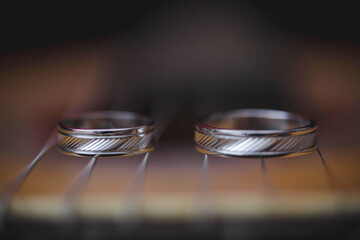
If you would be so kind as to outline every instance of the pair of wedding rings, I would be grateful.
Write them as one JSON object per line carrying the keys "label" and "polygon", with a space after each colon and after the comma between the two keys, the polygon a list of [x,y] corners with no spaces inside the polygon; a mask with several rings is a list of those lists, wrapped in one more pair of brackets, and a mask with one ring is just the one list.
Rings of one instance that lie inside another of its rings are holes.
{"label": "pair of wedding rings", "polygon": [[[291,156],[303,154],[313,151],[317,148],[316,141],[317,123],[309,118],[296,114],[282,111],[258,109],[242,109],[232,111],[210,114],[199,119],[195,125],[195,139],[196,149],[202,153],[236,157],[264,157]],[[152,151],[155,145],[154,122],[151,118],[143,115],[129,112],[120,112],[111,111],[107,112],[97,112],[82,114],[70,119],[60,122],[58,126],[59,138],[59,147],[64,151],[71,154],[90,156],[96,155],[113,156],[124,156],[140,154]]]}

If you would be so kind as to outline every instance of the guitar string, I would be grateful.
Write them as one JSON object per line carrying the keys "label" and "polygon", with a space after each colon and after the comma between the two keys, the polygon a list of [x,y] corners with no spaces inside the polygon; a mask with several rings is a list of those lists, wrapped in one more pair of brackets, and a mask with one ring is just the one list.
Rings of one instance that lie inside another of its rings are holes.
{"label": "guitar string", "polygon": [[[125,202],[124,205],[127,206],[127,211],[122,214],[120,213],[116,215],[114,220],[123,234],[130,234],[134,233],[140,223],[141,205],[142,207],[144,189],[146,173],[148,160],[151,153],[146,153],[141,162],[137,168],[134,174],[128,183],[124,191],[123,201]],[[123,203],[121,200],[119,204]]]}
{"label": "guitar string", "polygon": [[334,189],[335,187],[332,174],[331,173],[330,169],[322,154],[321,153],[319,148],[317,148],[316,151],[318,154],[320,158],[322,165],[324,169],[325,173],[329,186],[329,187]]}
{"label": "guitar string", "polygon": [[273,192],[273,184],[272,184],[268,169],[267,164],[266,166],[265,160],[263,156],[261,156],[260,159],[261,163],[262,181],[262,185],[263,191],[265,194],[269,194],[269,193]]}
{"label": "guitar string", "polygon": [[74,179],[65,192],[65,199],[66,201],[70,201],[72,204],[75,200],[77,201],[83,193],[85,190],[91,175],[100,156],[101,155],[94,155],[89,161],[87,164],[75,179]]}
{"label": "guitar string", "polygon": [[[125,217],[119,213],[114,220],[118,225],[122,232],[129,234],[133,233],[139,224],[141,205],[143,200],[143,196],[148,159],[151,153],[146,153],[144,157],[137,168],[137,169],[125,188],[124,193],[123,200],[130,206],[125,214]],[[162,95],[157,92],[161,85],[157,82],[153,82],[151,90],[151,103],[150,108],[151,114],[154,118],[155,122],[155,140],[158,142],[173,118],[176,114],[182,103],[183,99],[172,97],[169,102],[169,95],[165,100],[160,98]],[[112,108],[117,108],[116,102],[117,104],[116,98],[113,98]],[[121,221],[124,217],[127,221]],[[117,87],[122,86],[116,83]]]}
{"label": "guitar string", "polygon": [[3,192],[1,193],[0,206],[0,232],[4,230],[4,227],[6,223],[6,219],[8,218],[10,205],[13,198],[27,178],[40,161],[49,150],[56,145],[56,131],[53,131],[52,133],[36,157],[22,170],[11,180],[10,180],[9,184],[5,186]]}
{"label": "guitar string", "polygon": [[[265,194],[269,194],[274,192],[274,187],[270,177],[267,165],[266,166],[265,160],[263,156],[260,157],[261,163],[262,172],[263,186],[263,190]],[[323,157],[319,149],[320,148],[317,148],[317,152],[320,157],[322,164],[323,168],[324,168],[328,184],[329,184],[330,188],[334,188],[333,180],[329,167],[327,163]]]}
{"label": "guitar string", "polygon": [[209,161],[209,156],[205,153],[200,173],[198,185],[196,194],[197,193],[195,205],[196,213],[194,221],[192,223],[193,226],[195,226],[195,230],[201,233],[206,231],[210,231],[211,227],[214,223],[215,219],[215,215],[214,208],[215,210],[214,201],[214,197],[211,190],[210,166]]}
{"label": "guitar string", "polygon": [[[125,234],[130,234],[134,233],[138,226],[140,221],[140,214],[141,206],[143,199],[143,194],[148,160],[151,153],[147,153],[139,165],[132,178],[131,178],[125,191],[124,201],[129,204],[128,212],[125,213],[127,221],[123,221],[123,215],[119,214],[115,219],[115,221],[118,225],[120,230]],[[182,99],[174,99],[173,97],[170,105],[168,101],[162,101],[156,94],[152,94],[151,114],[155,120],[155,127],[156,131],[155,133],[156,141],[158,142],[173,118],[180,107],[182,103]],[[152,89],[153,93],[154,92],[156,88]]]}
{"label": "guitar string", "polygon": [[[328,185],[331,191],[335,192],[335,197],[337,191],[346,191],[346,187],[342,185],[340,188],[340,185],[337,183],[336,185],[337,180],[336,182],[335,176],[328,164],[325,160],[319,148],[316,149],[318,150],[316,150],[320,158],[322,165],[324,169]],[[334,203],[334,211],[341,211],[341,210],[346,203],[344,203],[340,197],[338,197]]]}
{"label": "guitar string", "polygon": [[80,216],[78,211],[80,206],[80,201],[87,186],[92,173],[99,158],[99,155],[94,155],[83,169],[79,174],[72,182],[69,186],[64,195],[65,217],[66,221],[64,221],[65,225],[61,225],[61,227],[64,226],[71,228],[75,226]]}
{"label": "guitar string", "polygon": [[[16,194],[28,177],[38,164],[44,157],[46,153],[47,153],[56,145],[57,141],[56,137],[57,133],[56,127],[55,127],[47,140],[36,157],[32,161],[26,165],[24,169],[11,180],[9,182],[4,188],[2,192],[0,192],[0,233],[5,229],[6,219],[8,219],[10,205],[12,200]],[[83,81],[82,86],[77,89],[75,93],[71,99],[67,104],[62,116],[65,116],[74,112],[80,105],[74,104],[75,100],[79,98],[81,94],[83,87],[86,83],[86,81]]]}
{"label": "guitar string", "polygon": [[[115,221],[119,227],[118,229],[122,231],[122,233],[131,234],[135,231],[139,224],[140,220],[140,212],[143,199],[143,194],[148,160],[151,153],[146,153],[144,157],[138,167],[133,176],[130,180],[124,192],[125,194],[123,198],[125,202],[129,204],[128,212],[125,213],[126,217],[124,219],[128,220],[123,222],[123,215],[119,214],[115,217]],[[183,103],[183,99],[177,98],[172,97],[170,103],[167,97],[167,101],[163,101],[155,92],[157,88],[155,83],[152,89],[152,94],[151,115],[154,116],[155,124],[155,136],[157,143],[161,137],[164,133],[173,118]]]}

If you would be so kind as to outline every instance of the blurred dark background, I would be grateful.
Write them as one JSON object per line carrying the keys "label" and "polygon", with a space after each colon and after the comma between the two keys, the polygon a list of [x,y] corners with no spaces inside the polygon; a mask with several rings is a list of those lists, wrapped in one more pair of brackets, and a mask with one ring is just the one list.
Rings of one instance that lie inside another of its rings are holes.
{"label": "blurred dark background", "polygon": [[121,1],[117,7],[105,4],[68,5],[64,4],[44,5],[35,6],[31,4],[20,5],[3,8],[1,19],[1,54],[3,54],[70,41],[104,37],[120,33],[130,33],[144,20],[150,16],[156,11],[166,11],[175,5],[188,6],[188,8],[211,5],[217,5],[221,8],[227,8],[236,11],[245,7],[250,8],[261,14],[269,21],[289,34],[317,38],[335,40],[359,44],[360,36],[358,32],[359,16],[356,2],[352,1],[341,2],[337,1],[331,2],[325,1],[228,1],[221,3],[214,1],[183,1],[177,3],[165,1]]}
{"label": "blurred dark background", "polygon": [[[58,120],[68,113],[95,110],[130,110],[152,115],[160,127],[172,125],[171,131],[165,131],[164,140],[191,140],[193,122],[199,116],[210,112],[238,108],[268,108],[286,110],[306,114],[320,121],[322,142],[358,142],[359,123],[359,70],[360,56],[358,26],[359,18],[355,2],[301,1],[132,1],[119,3],[112,6],[104,3],[79,5],[51,4],[44,5],[22,4],[2,8],[1,20],[0,59],[1,114],[4,136],[2,140],[11,146],[41,144]],[[8,135],[27,132],[24,143],[9,139]]]}

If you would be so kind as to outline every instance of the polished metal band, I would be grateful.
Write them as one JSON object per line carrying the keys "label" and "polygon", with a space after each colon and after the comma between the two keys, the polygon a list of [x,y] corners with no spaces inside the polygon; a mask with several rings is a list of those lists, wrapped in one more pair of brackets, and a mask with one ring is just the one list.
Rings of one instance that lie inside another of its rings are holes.
{"label": "polished metal band", "polygon": [[303,154],[313,151],[317,148],[316,139],[317,123],[303,116],[296,114],[282,111],[258,109],[244,109],[217,113],[208,115],[199,119],[195,126],[195,141],[198,151],[203,153],[210,154],[239,157],[260,157],[291,156]]}
{"label": "polished metal band", "polygon": [[58,124],[58,142],[60,149],[68,153],[78,155],[106,155],[110,156],[119,155],[132,155],[144,153],[151,151],[154,147],[155,143],[154,132],[154,124],[151,118],[136,113],[126,112],[106,111],[104,112],[95,112],[82,114],[70,119],[62,121]]}

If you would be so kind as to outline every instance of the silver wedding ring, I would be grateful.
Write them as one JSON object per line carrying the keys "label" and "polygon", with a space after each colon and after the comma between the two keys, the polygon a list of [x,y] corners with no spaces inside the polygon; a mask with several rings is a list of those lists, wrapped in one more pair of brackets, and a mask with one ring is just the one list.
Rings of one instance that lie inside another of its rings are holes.
{"label": "silver wedding ring", "polygon": [[152,119],[143,115],[129,112],[106,111],[104,112],[95,112],[82,114],[67,120],[61,121],[58,125],[58,142],[60,149],[68,153],[78,155],[99,155],[112,156],[121,155],[125,156],[145,153],[153,150],[155,144],[154,131],[154,123]]}
{"label": "silver wedding ring", "polygon": [[300,155],[311,152],[317,148],[316,141],[317,123],[310,119],[301,115],[282,111],[258,109],[244,109],[231,111],[215,113],[203,117],[198,120],[195,126],[195,141],[198,151],[209,154],[238,157],[265,157],[288,156]]}

